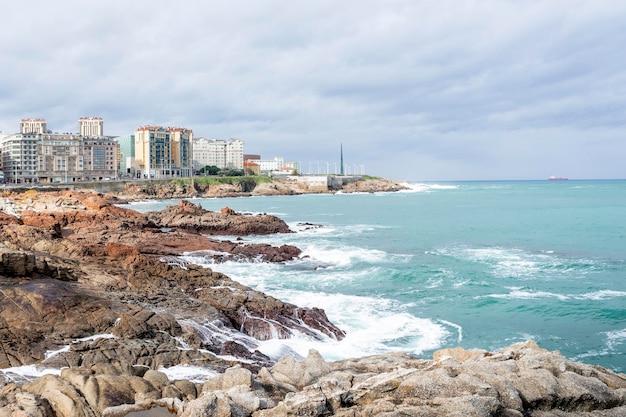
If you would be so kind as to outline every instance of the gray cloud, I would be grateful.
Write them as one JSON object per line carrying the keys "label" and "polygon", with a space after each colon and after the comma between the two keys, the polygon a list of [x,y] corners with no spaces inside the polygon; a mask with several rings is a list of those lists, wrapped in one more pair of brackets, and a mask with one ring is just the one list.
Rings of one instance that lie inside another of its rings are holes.
{"label": "gray cloud", "polygon": [[76,120],[83,116],[104,116],[106,134],[126,134],[143,124],[179,125],[193,129],[197,136],[245,139],[247,152],[301,161],[303,165],[338,162],[339,143],[343,143],[348,163],[366,167],[368,173],[406,179],[472,179],[543,178],[551,174],[575,177],[626,177],[625,168],[626,72],[622,50],[625,40],[626,2],[605,0],[524,2],[516,0],[370,1],[319,2],[243,1],[228,5],[222,2],[110,1],[81,2],[70,0],[51,2],[25,0],[0,6],[3,23],[0,41],[0,131],[15,132],[22,117],[44,117],[54,131],[76,131]]}

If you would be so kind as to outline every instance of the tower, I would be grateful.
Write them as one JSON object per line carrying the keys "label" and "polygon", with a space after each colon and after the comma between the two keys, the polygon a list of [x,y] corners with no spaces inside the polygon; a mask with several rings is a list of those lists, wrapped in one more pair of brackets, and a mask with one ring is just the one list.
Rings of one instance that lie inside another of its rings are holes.
{"label": "tower", "polygon": [[341,143],[340,161],[340,175],[344,176],[344,169],[343,152],[343,148]]}

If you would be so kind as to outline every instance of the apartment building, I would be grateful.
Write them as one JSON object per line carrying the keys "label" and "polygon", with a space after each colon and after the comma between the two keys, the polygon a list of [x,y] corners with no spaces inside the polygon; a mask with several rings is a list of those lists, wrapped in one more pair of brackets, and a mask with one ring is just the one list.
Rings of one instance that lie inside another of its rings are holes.
{"label": "apartment building", "polygon": [[82,154],[83,166],[82,179],[87,181],[91,180],[93,181],[111,179],[116,178],[120,170],[119,167],[119,144],[113,138],[103,137],[96,137],[92,138],[84,138],[82,142]]}
{"label": "apartment building", "polygon": [[198,138],[193,141],[193,163],[194,169],[199,170],[206,166],[215,166],[221,169],[235,169],[244,170],[244,159],[243,155],[244,146],[244,142],[239,139],[222,140],[214,139]]}
{"label": "apartment building", "polygon": [[64,133],[49,133],[44,119],[23,119],[20,124],[21,133],[4,136],[1,141],[2,155],[2,168],[5,182],[17,184],[86,181],[100,180],[117,177],[119,146],[113,139],[105,137],[86,137],[80,134]]}
{"label": "apartment building", "polygon": [[47,127],[47,123],[45,119],[36,118],[29,118],[25,119],[22,119],[20,123],[20,133],[25,134],[38,133],[42,134],[48,132]]}
{"label": "apartment building", "polygon": [[2,167],[5,182],[10,183],[21,184],[34,183],[38,182],[37,169],[37,149],[40,142],[40,134],[30,133],[19,133],[5,136],[2,142]]}
{"label": "apartment building", "polygon": [[38,181],[44,183],[76,181],[83,170],[83,160],[80,152],[82,137],[75,134],[39,134],[37,146],[37,164],[36,169]]}
{"label": "apartment building", "polygon": [[78,131],[80,136],[87,137],[101,137],[104,135],[103,124],[104,122],[102,118],[98,117],[83,117],[78,120]]}
{"label": "apartment building", "polygon": [[193,131],[185,128],[166,128],[159,126],[144,126],[136,129],[134,143],[134,166],[137,178],[153,178],[186,177],[191,175],[191,163]]}
{"label": "apartment building", "polygon": [[37,159],[37,172],[38,181],[42,183],[88,181],[95,181],[115,178],[117,174],[118,144],[110,138],[88,138],[75,134],[45,134],[40,136]]}
{"label": "apartment building", "polygon": [[189,129],[176,127],[169,128],[171,136],[172,146],[173,169],[177,174],[175,175],[180,176],[187,177],[191,176],[192,162],[192,149],[193,131]]}

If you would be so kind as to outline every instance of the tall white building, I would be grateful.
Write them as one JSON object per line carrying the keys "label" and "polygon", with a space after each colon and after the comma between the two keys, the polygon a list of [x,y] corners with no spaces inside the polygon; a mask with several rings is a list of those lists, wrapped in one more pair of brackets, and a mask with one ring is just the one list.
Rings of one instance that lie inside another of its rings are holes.
{"label": "tall white building", "polygon": [[37,133],[47,133],[47,123],[45,119],[36,118],[38,119],[31,118],[26,119],[22,119],[20,123],[20,133],[24,134]]}
{"label": "tall white building", "polygon": [[99,117],[83,117],[78,120],[78,131],[80,136],[87,137],[99,137],[103,136],[103,119]]}
{"label": "tall white building", "polygon": [[244,142],[239,139],[222,140],[214,139],[198,138],[193,140],[193,163],[194,169],[198,170],[206,166],[215,166],[221,169],[236,169],[243,170],[244,163],[243,159],[244,149]]}
{"label": "tall white building", "polygon": [[38,182],[37,169],[37,152],[41,134],[27,133],[19,133],[6,136],[2,141],[2,168],[6,182],[18,184]]}

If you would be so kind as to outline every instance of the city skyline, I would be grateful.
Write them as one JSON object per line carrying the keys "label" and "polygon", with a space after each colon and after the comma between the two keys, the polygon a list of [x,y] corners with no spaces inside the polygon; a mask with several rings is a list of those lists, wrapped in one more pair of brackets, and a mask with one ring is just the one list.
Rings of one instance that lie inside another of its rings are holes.
{"label": "city skyline", "polygon": [[[244,141],[238,138],[223,139],[198,137],[193,136],[191,140],[201,146],[194,145],[194,152],[193,167],[197,170],[204,166],[217,166],[223,168],[230,167],[234,169],[243,169]],[[366,175],[365,165],[360,163],[344,163],[343,144],[339,144],[339,163],[335,160],[295,161],[290,164],[296,163],[298,166],[297,170],[299,174],[316,175]],[[87,137],[104,136],[104,118],[96,116],[78,117],[78,133],[64,132]],[[122,158],[120,162],[120,173],[123,174],[129,164],[124,156],[126,152],[130,152],[131,148],[124,144],[135,134],[146,129],[163,129],[186,130],[188,128],[140,125],[132,133],[124,135],[105,136],[118,140],[122,149]],[[47,118],[41,117],[20,119],[20,133],[49,133],[60,134],[48,128]],[[225,150],[231,147],[231,142],[236,144],[235,155],[241,155],[240,161],[235,162],[230,150]],[[259,158],[265,159],[271,158],[285,160],[282,156],[268,156],[261,152]],[[225,148],[220,153],[217,148]],[[193,134],[193,129],[189,129]]]}
{"label": "city skyline", "polygon": [[[626,3],[616,0],[550,0],[542,2],[522,2],[511,0],[470,0],[358,2],[296,4],[279,0],[261,3],[244,0],[240,6],[193,1],[176,4],[159,1],[88,3],[66,0],[54,3],[37,0],[3,4],[4,31],[16,35],[0,39],[1,69],[0,129],[8,133],[22,115],[45,115],[50,125],[60,132],[74,129],[70,114],[98,115],[109,121],[106,133],[115,136],[131,133],[139,123],[190,126],[199,137],[244,138],[268,155],[288,155],[296,161],[336,161],[339,142],[348,148],[351,161],[360,161],[370,174],[408,180],[503,179],[544,179],[551,175],[575,178],[626,178],[624,132],[626,101],[623,47],[625,40]],[[24,30],[24,15],[37,31]]]}

